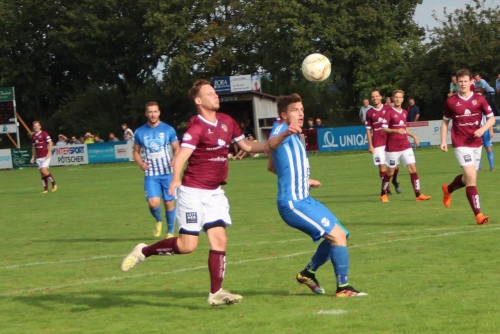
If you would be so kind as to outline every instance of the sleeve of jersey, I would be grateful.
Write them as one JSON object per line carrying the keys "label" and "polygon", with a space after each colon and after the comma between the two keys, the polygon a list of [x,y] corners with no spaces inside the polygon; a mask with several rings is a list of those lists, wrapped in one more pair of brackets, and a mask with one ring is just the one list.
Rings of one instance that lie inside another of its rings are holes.
{"label": "sleeve of jersey", "polygon": [[482,107],[482,111],[484,115],[488,118],[493,116],[493,113],[491,108],[489,104],[483,96],[481,100]]}
{"label": "sleeve of jersey", "polygon": [[[276,122],[273,125],[272,132],[271,130],[270,137],[272,137],[277,136],[288,129],[288,125],[284,123],[280,123]],[[291,137],[287,137],[283,140],[282,144],[283,143],[287,142],[290,138]]]}
{"label": "sleeve of jersey", "polygon": [[389,126],[391,115],[391,111],[389,110],[387,110],[384,115],[384,118],[382,126],[384,128],[388,128]]}
{"label": "sleeve of jersey", "polygon": [[51,138],[49,134],[47,133],[45,133],[46,138],[46,142],[48,143],[51,142]]}
{"label": "sleeve of jersey", "polygon": [[190,149],[195,150],[201,138],[202,133],[202,129],[201,126],[194,124],[188,124],[186,131],[183,136],[182,141],[181,147],[189,148]]}
{"label": "sleeve of jersey", "polygon": [[235,120],[231,118],[232,124],[232,142],[235,143],[245,139],[245,135],[242,132],[240,126],[236,122]]}
{"label": "sleeve of jersey", "polygon": [[169,141],[170,143],[174,143],[174,142],[178,141],[177,135],[175,130],[173,129],[175,128],[170,127],[169,130]]}
{"label": "sleeve of jersey", "polygon": [[138,145],[140,146],[142,145],[140,139],[141,138],[140,131],[141,130],[137,129],[134,137],[134,145]]}
{"label": "sleeve of jersey", "polygon": [[451,109],[450,109],[448,101],[445,103],[445,107],[443,113],[443,120],[447,121],[451,119],[452,117]]}
{"label": "sleeve of jersey", "polygon": [[371,110],[369,110],[366,115],[365,124],[366,129],[368,129],[368,130],[372,128],[372,124],[371,115],[372,114]]}

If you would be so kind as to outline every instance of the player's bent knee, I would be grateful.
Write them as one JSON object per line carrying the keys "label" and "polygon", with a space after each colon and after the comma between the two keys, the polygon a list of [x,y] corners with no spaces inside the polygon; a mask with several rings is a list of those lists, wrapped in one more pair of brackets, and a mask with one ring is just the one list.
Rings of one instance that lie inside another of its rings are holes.
{"label": "player's bent knee", "polygon": [[179,232],[179,236],[177,245],[181,254],[185,254],[192,253],[197,248],[199,236],[198,232],[187,231],[182,229]]}
{"label": "player's bent knee", "polygon": [[154,197],[149,199],[148,198],[148,203],[151,208],[154,209],[158,208],[160,205],[160,198],[158,197]]}

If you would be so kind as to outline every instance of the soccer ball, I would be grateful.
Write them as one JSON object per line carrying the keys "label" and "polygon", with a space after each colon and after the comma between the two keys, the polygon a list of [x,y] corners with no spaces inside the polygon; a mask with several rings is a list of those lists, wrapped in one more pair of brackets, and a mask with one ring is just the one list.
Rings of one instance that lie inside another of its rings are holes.
{"label": "soccer ball", "polygon": [[328,58],[320,53],[314,53],[307,56],[304,60],[302,64],[302,71],[304,76],[308,81],[313,82],[321,82],[325,80],[330,76],[331,70],[331,64]]}

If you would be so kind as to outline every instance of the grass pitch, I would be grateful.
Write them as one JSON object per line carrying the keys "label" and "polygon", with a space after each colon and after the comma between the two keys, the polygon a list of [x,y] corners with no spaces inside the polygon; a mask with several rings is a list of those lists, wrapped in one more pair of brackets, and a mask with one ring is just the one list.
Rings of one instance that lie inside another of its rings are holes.
{"label": "grass pitch", "polygon": [[[453,194],[451,208],[445,208],[441,201],[441,184],[450,182],[460,171],[452,152],[445,154],[437,148],[416,149],[417,163],[423,193],[434,197],[428,202],[415,202],[408,172],[402,169],[399,178],[404,193],[390,196],[391,203],[381,203],[378,198],[379,189],[378,170],[371,164],[371,156],[364,152],[340,154],[310,154],[312,177],[322,182],[322,187],[311,191],[312,195],[330,208],[351,232],[349,247],[351,261],[350,282],[357,288],[370,294],[367,298],[336,299],[333,269],[329,262],[316,273],[327,294],[319,297],[295,282],[295,276],[310,259],[316,247],[307,236],[286,226],[278,215],[275,202],[276,178],[266,170],[266,159],[251,159],[230,162],[230,175],[225,189],[230,202],[233,226],[228,229],[227,268],[224,287],[245,297],[239,305],[214,308],[208,306],[209,277],[207,266],[208,245],[205,235],[201,234],[198,249],[192,254],[149,258],[128,273],[122,273],[119,268],[122,258],[139,242],[152,243],[156,240],[152,234],[154,220],[149,214],[142,190],[143,175],[135,163],[51,168],[59,186],[57,193],[42,194],[37,169],[0,171],[0,252],[0,333],[7,333],[386,333],[500,333],[500,311],[498,286],[500,282],[499,237],[498,172],[481,171],[477,180],[484,213],[490,216],[490,224],[477,226],[463,189]],[[482,167],[489,167],[484,153]]]}

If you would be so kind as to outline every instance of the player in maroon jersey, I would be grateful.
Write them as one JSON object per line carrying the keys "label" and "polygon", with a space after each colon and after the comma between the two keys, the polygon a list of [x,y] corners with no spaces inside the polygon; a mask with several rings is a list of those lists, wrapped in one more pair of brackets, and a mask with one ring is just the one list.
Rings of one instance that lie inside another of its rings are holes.
{"label": "player in maroon jersey", "polygon": [[[178,197],[177,210],[177,220],[179,224],[179,237],[162,240],[150,246],[142,243],[136,246],[133,251],[124,258],[121,269],[127,271],[146,258],[153,255],[187,254],[193,252],[198,245],[199,233],[202,229],[206,232],[210,246],[208,264],[211,282],[211,287],[207,302],[212,306],[237,303],[242,300],[242,296],[221,289],[225,271],[225,260],[227,239],[225,228],[232,224],[229,212],[229,203],[220,185],[224,185],[228,174],[228,155],[230,142],[236,142],[240,149],[253,153],[264,153],[266,144],[246,140],[238,124],[230,116],[217,112],[220,106],[218,95],[207,80],[197,80],[189,91],[189,96],[197,108],[198,114],[189,120],[180,149],[174,160],[173,169],[173,178],[170,184],[169,193],[174,196],[176,188]],[[188,164],[181,181],[181,172],[187,160]]]}
{"label": "player in maroon jersey", "polygon": [[[382,131],[382,123],[383,125],[385,111],[391,108],[389,105],[382,104],[382,96],[378,90],[373,90],[371,93],[371,98],[373,105],[367,112],[366,115],[365,126],[366,128],[369,151],[372,155],[374,164],[379,167],[379,172],[380,180],[382,180],[386,173],[385,152],[387,136],[385,132]],[[397,177],[399,170],[397,166],[393,175],[392,182],[397,193],[401,193],[401,189],[397,181]],[[389,186],[387,189],[387,194],[391,194]]]}
{"label": "player in maroon jersey", "polygon": [[[450,183],[442,185],[443,195],[443,203],[445,207],[451,207],[451,194],[456,190],[465,187],[466,196],[475,215],[477,224],[486,224],[490,218],[481,212],[479,196],[476,185],[477,171],[481,159],[482,145],[482,134],[495,124],[495,119],[491,108],[486,100],[482,95],[476,94],[471,91],[471,74],[469,70],[465,69],[461,69],[457,73],[458,86],[459,90],[457,94],[450,97],[446,101],[441,129],[441,143],[440,147],[442,151],[447,152],[448,148],[446,141],[449,121],[453,119],[453,125],[451,131],[451,138],[454,149],[455,155],[464,173],[459,175]],[[487,120],[482,127],[481,122],[483,114],[486,116]]]}
{"label": "player in maroon jersey", "polygon": [[39,121],[34,121],[33,123],[32,146],[32,156],[30,162],[33,164],[35,161],[35,155],[36,157],[36,162],[41,175],[42,183],[44,190],[42,193],[48,193],[48,181],[52,182],[52,192],[55,192],[57,189],[57,185],[55,180],[51,173],[48,170],[50,162],[51,154],[53,143],[49,135],[46,131],[43,131],[41,125]]}
{"label": "player in maroon jersey", "polygon": [[410,173],[411,182],[415,193],[415,201],[425,201],[431,199],[431,196],[427,196],[420,192],[420,181],[417,172],[415,156],[413,150],[407,136],[412,137],[416,148],[420,145],[417,136],[410,131],[407,127],[407,111],[401,108],[404,100],[404,92],[401,90],[394,90],[392,99],[394,106],[385,111],[384,122],[381,130],[387,133],[386,156],[386,162],[388,169],[382,181],[382,186],[380,198],[382,202],[389,202],[387,195],[387,189],[390,179],[394,172],[400,160],[404,163]]}

